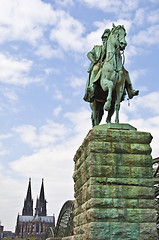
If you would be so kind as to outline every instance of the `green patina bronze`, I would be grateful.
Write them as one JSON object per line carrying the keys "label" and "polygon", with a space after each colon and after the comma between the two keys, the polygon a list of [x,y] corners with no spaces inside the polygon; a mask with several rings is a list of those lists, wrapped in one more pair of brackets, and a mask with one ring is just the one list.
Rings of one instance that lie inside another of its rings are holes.
{"label": "green patina bronze", "polygon": [[139,90],[135,91],[132,86],[128,71],[124,68],[124,64],[121,53],[125,48],[127,44],[125,39],[126,33],[124,26],[120,25],[116,26],[113,23],[113,27],[111,30],[107,29],[104,32],[102,36],[103,45],[96,45],[87,55],[91,63],[88,70],[89,76],[86,85],[84,100],[90,102],[90,106],[92,110],[92,126],[99,125],[105,110],[109,112],[106,121],[107,123],[111,122],[111,118],[116,110],[116,115],[115,122],[118,123],[119,121],[119,116],[120,102],[124,100],[127,91],[128,96],[130,99],[139,94]]}
{"label": "green patina bronze", "polygon": [[115,123],[106,123],[108,124],[104,124],[97,126],[93,127],[96,129],[97,127],[99,131],[100,128],[100,130],[111,129],[126,130],[137,130],[137,129],[129,124],[125,124]]}

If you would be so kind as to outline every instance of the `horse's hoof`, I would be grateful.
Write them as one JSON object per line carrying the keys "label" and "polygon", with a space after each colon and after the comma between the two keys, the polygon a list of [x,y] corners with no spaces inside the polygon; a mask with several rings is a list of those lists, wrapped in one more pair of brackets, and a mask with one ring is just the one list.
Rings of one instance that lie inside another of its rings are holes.
{"label": "horse's hoof", "polygon": [[130,93],[129,99],[131,99],[135,96],[139,95],[139,90],[131,90],[131,95]]}
{"label": "horse's hoof", "polygon": [[111,120],[107,119],[106,118],[106,123],[111,123]]}
{"label": "horse's hoof", "polygon": [[139,90],[135,90],[134,93],[135,96],[139,95]]}

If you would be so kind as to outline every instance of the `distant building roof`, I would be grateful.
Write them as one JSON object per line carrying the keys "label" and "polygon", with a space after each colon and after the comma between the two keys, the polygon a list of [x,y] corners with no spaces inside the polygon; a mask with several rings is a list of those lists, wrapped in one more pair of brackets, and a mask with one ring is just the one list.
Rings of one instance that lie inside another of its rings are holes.
{"label": "distant building roof", "polygon": [[52,224],[55,220],[54,216],[25,216],[19,215],[19,222],[30,222],[35,221],[40,222],[38,221],[45,222],[52,222]]}

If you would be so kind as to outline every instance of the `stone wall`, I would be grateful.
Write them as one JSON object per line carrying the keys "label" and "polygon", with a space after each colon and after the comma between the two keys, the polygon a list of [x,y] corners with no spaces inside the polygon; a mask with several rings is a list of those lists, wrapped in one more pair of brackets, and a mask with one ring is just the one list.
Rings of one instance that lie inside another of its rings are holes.
{"label": "stone wall", "polygon": [[62,240],[74,240],[74,236],[67,236],[69,237],[62,238]]}
{"label": "stone wall", "polygon": [[82,145],[78,150],[74,158],[75,166],[74,178],[75,186],[75,215],[74,219],[75,233],[74,240],[122,240],[126,239],[137,240],[153,240],[157,239],[154,204],[154,194],[152,172],[152,162],[150,142],[152,138],[150,133],[139,132],[134,128],[129,125],[115,124],[105,125],[95,127],[89,132]]}
{"label": "stone wall", "polygon": [[69,237],[59,238],[54,238],[56,237],[52,238],[48,238],[45,240],[74,240],[74,236],[67,236]]}

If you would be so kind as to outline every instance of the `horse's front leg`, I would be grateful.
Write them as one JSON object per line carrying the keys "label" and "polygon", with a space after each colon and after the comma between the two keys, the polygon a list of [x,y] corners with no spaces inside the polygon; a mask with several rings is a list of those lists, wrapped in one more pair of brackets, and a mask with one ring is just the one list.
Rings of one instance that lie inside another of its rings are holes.
{"label": "horse's front leg", "polygon": [[112,97],[112,93],[116,80],[116,74],[114,70],[110,64],[104,64],[102,69],[103,69],[101,78],[100,83],[102,88],[104,92],[108,91],[108,92],[105,105],[104,106],[104,110],[108,111],[110,109],[111,105]]}
{"label": "horse's front leg", "polygon": [[120,99],[121,98],[117,97],[115,105],[116,116],[115,119],[115,123],[119,123],[119,117],[120,103]]}
{"label": "horse's front leg", "polygon": [[92,111],[91,115],[92,125],[93,128],[96,124],[97,126],[96,121],[96,102],[95,101],[91,103],[90,102],[90,106]]}
{"label": "horse's front leg", "polygon": [[109,110],[108,113],[106,120],[107,123],[111,123],[111,118],[114,113],[115,104],[114,101],[113,101]]}
{"label": "horse's front leg", "polygon": [[119,123],[119,112],[120,108],[121,94],[121,89],[120,88],[122,87],[118,86],[116,88],[116,96],[115,109],[116,113],[115,122],[118,123]]}
{"label": "horse's front leg", "polygon": [[110,80],[106,80],[102,83],[104,84],[101,84],[103,90],[106,91],[108,90],[108,93],[106,101],[104,105],[104,110],[108,111],[109,110],[111,106],[112,96],[113,86],[113,82]]}
{"label": "horse's front leg", "polygon": [[92,120],[92,127],[97,126],[95,125],[99,125],[103,115],[103,107],[104,103],[102,102],[95,101],[91,103],[90,102],[90,106],[92,110],[91,118]]}
{"label": "horse's front leg", "polygon": [[115,123],[119,123],[119,115],[120,103],[118,108],[117,106],[116,108],[116,112]]}

